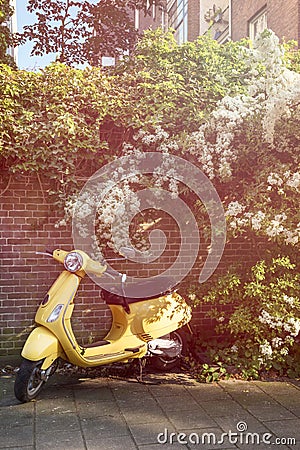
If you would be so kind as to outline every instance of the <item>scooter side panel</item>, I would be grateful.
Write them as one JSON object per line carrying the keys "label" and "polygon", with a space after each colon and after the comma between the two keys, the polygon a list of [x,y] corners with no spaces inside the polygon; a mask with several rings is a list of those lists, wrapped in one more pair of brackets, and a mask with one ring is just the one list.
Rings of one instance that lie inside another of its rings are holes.
{"label": "scooter side panel", "polygon": [[31,332],[26,341],[22,351],[21,355],[25,358],[32,361],[38,361],[42,359],[49,358],[53,361],[59,357],[63,357],[64,353],[62,348],[57,338],[50,331],[43,327],[37,327]]}
{"label": "scooter side panel", "polygon": [[[80,280],[76,275],[72,274],[67,271],[63,271],[60,275],[50,288],[48,292],[49,300],[45,305],[41,304],[37,310],[35,318],[35,322],[39,324],[44,325],[48,328],[52,327],[52,325],[47,323],[47,319],[54,308],[57,304],[62,304],[66,307],[70,304],[74,297],[79,286]],[[53,323],[54,328],[59,321]]]}
{"label": "scooter side panel", "polygon": [[133,332],[137,334],[141,334],[142,339],[145,336],[147,340],[158,338],[175,330],[185,325],[191,318],[191,309],[180,295],[176,293],[173,293],[165,296],[139,303],[135,303],[131,306],[136,317],[142,317],[142,321],[136,321],[132,324]]}

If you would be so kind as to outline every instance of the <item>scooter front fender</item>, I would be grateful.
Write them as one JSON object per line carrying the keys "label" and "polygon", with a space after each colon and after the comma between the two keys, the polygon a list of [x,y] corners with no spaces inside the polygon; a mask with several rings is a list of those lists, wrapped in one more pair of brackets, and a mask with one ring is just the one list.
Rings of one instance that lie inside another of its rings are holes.
{"label": "scooter front fender", "polygon": [[32,361],[38,361],[44,359],[42,369],[48,368],[56,359],[60,357],[64,358],[64,352],[56,336],[47,329],[41,326],[39,326],[32,331],[28,337],[23,348],[21,355],[25,358]]}

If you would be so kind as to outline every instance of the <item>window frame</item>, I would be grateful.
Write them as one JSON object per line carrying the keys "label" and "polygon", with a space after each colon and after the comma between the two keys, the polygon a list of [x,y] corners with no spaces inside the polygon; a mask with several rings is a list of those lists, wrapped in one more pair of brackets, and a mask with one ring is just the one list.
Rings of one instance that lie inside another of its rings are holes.
{"label": "window frame", "polygon": [[168,27],[175,29],[175,38],[179,44],[186,42],[188,38],[188,0],[174,0],[168,2],[167,8],[168,18]]}
{"label": "window frame", "polygon": [[268,26],[268,25],[267,4],[262,8],[254,15],[248,20],[248,33],[249,37],[252,41],[256,38],[257,34],[264,30],[263,29],[259,30],[255,29],[256,26],[257,28],[257,24],[260,19],[263,19],[265,23],[265,30]]}

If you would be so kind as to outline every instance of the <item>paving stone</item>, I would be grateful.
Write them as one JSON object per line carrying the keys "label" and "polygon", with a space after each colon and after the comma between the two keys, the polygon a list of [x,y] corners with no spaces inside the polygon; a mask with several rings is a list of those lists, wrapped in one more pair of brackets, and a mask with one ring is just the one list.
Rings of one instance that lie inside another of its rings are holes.
{"label": "paving stone", "polygon": [[35,446],[26,446],[24,447],[23,445],[15,447],[14,446],[12,447],[2,447],[0,443],[0,446],[1,450],[35,450]]}
{"label": "paving stone", "polygon": [[154,408],[158,407],[158,403],[157,400],[150,395],[134,396],[129,395],[129,397],[127,393],[127,398],[122,396],[122,398],[117,398],[117,404],[118,404],[120,408],[129,408],[133,409],[136,408],[139,410],[144,410],[148,408]]}
{"label": "paving stone", "polygon": [[164,433],[165,429],[170,433],[175,432],[175,429],[170,422],[166,421],[165,422],[155,423],[150,423],[133,424],[129,425],[132,435],[135,441],[138,446],[145,444],[158,444],[158,436],[162,433]]}
{"label": "paving stone", "polygon": [[241,422],[243,422],[247,431],[255,433],[262,433],[270,431],[263,423],[258,420],[248,412],[244,410],[241,416],[237,417],[214,417],[214,419],[222,430],[227,433],[230,429],[233,432],[237,431],[237,425]]}
{"label": "paving stone", "polygon": [[81,401],[77,406],[77,412],[81,419],[93,419],[104,416],[113,416],[119,414],[119,408],[115,401],[109,401],[97,402],[85,401],[87,402]]}
{"label": "paving stone", "polygon": [[199,405],[195,399],[187,392],[184,392],[178,396],[160,396],[162,397],[157,396],[157,401],[159,404],[166,412],[175,411],[179,409],[182,411],[191,410],[197,410],[199,407]]}
{"label": "paving stone", "polygon": [[211,416],[215,418],[220,417],[229,417],[227,416],[238,418],[242,417],[244,409],[236,402],[230,399],[225,401],[216,400],[208,401],[203,401],[201,404],[202,408]]}
{"label": "paving stone", "polygon": [[262,381],[255,381],[255,385],[268,394],[268,395],[273,396],[275,395],[277,398],[277,395],[290,393],[293,395],[300,395],[300,388],[294,385],[289,382],[281,381],[273,381],[275,382],[269,381],[268,382]]}
{"label": "paving stone", "polygon": [[13,390],[15,377],[11,375],[6,375],[8,376],[0,376],[0,407],[2,406],[6,406],[15,405],[19,404],[18,400],[14,397]]}
{"label": "paving stone", "polygon": [[36,429],[37,433],[44,432],[44,430],[50,431],[55,433],[60,432],[66,429],[73,430],[80,430],[80,424],[77,415],[73,413],[67,414],[51,413],[53,414],[37,414],[36,419]]}
{"label": "paving stone", "polygon": [[37,411],[39,414],[43,414],[55,413],[59,414],[65,412],[74,412],[76,408],[76,406],[73,398],[65,398],[63,395],[59,398],[50,398],[42,399],[38,398],[35,402]]}
{"label": "paving stone", "polygon": [[179,397],[186,394],[186,389],[184,385],[170,384],[172,385],[161,384],[160,385],[154,386],[149,385],[149,390],[155,398],[159,397],[167,395],[166,394],[166,390],[167,388],[168,396],[174,396]]}
{"label": "paving stone", "polygon": [[[250,442],[246,442],[242,444],[236,445],[236,448],[243,450],[268,450],[272,450],[276,449],[281,450],[290,450],[291,447],[283,445],[275,445],[275,442],[270,442],[269,444],[263,443],[263,441],[260,442],[260,444],[255,443],[251,443],[251,440]],[[297,446],[295,449],[296,450]]]}
{"label": "paving stone", "polygon": [[[185,434],[180,437],[181,442],[186,442],[187,448],[199,448],[208,450],[209,449],[222,449],[228,448],[230,444],[226,435],[225,437],[223,430],[220,429],[220,427],[211,427],[207,428],[197,428],[185,430],[180,430]],[[179,434],[177,432],[177,436],[174,436],[173,441],[174,442],[178,441]]]}
{"label": "paving stone", "polygon": [[148,444],[150,445],[145,444],[147,445],[142,445],[138,446],[138,449],[141,450],[177,450],[188,449],[190,448],[186,445],[180,444],[164,444],[163,446],[160,444]]}
{"label": "paving stone", "polygon": [[148,389],[143,387],[139,389],[135,386],[132,390],[132,385],[128,385],[126,386],[122,386],[115,388],[112,387],[112,392],[115,398],[120,401],[126,401],[131,400],[132,402],[137,401],[141,401],[148,398],[153,398],[151,394],[148,390]]}
{"label": "paving stone", "polygon": [[206,411],[199,406],[198,410],[185,411],[183,412],[179,409],[176,411],[168,412],[167,415],[171,423],[175,426],[177,430],[189,429],[200,428],[205,428],[216,427],[216,422],[205,412]]}
{"label": "paving stone", "polygon": [[231,394],[236,391],[237,392],[260,392],[261,390],[259,386],[256,382],[257,381],[250,381],[236,380],[232,379],[234,380],[223,380],[218,383],[219,387],[223,388],[223,389]]}
{"label": "paving stone", "polygon": [[29,408],[23,408],[23,404],[19,404],[14,407],[3,408],[5,407],[0,408],[0,435],[1,437],[2,428],[10,428],[27,426],[32,425],[33,427],[33,408],[27,409]]}
{"label": "paving stone", "polygon": [[125,420],[129,425],[133,423],[139,424],[142,423],[153,423],[162,422],[166,420],[166,416],[164,412],[163,412],[158,405],[154,408],[150,408],[147,405],[145,409],[134,408],[134,409],[129,408],[125,408],[121,410],[123,416]]}
{"label": "paving stone", "polygon": [[290,411],[285,408],[281,405],[270,402],[269,405],[262,405],[258,404],[254,406],[244,406],[248,411],[260,421],[270,421],[278,419],[282,420],[289,419],[294,419],[295,415]]}
{"label": "paving stone", "polygon": [[252,391],[254,392],[235,392],[230,396],[243,407],[245,408],[258,405],[263,405],[267,406],[271,404],[271,403],[276,404],[276,403],[272,397],[270,397],[263,392],[258,392]]}
{"label": "paving stone", "polygon": [[66,388],[66,386],[62,385],[63,386],[55,385],[51,386],[45,385],[45,387],[41,392],[39,395],[38,399],[40,400],[47,399],[51,400],[64,398],[64,400],[73,400],[74,394],[73,395],[73,390],[70,388]]}
{"label": "paving stone", "polygon": [[298,419],[284,420],[279,420],[267,421],[263,423],[269,428],[269,429],[273,434],[275,436],[281,438],[295,438],[297,441],[298,448],[300,448],[300,419],[296,418]]}
{"label": "paving stone", "polygon": [[49,440],[43,439],[37,439],[37,444],[36,448],[39,450],[85,450],[85,446],[81,436],[77,435],[73,435],[66,439],[64,439],[64,435],[60,437],[58,434],[57,439],[53,438],[49,438]]}
{"label": "paving stone", "polygon": [[5,447],[32,446],[34,443],[34,439],[33,426],[29,425],[21,426],[23,425],[15,427],[10,427],[2,428],[0,436],[1,436],[1,447]]}
{"label": "paving stone", "polygon": [[112,416],[105,416],[99,417],[95,419],[82,419],[81,423],[83,434],[86,440],[93,436],[93,435],[98,438],[99,436],[104,438],[113,436],[116,437],[120,437],[125,436],[130,434],[126,423],[121,415],[117,414]]}
{"label": "paving stone", "polygon": [[[220,448],[224,450],[242,449],[249,450],[281,448],[286,449],[300,448],[300,383],[293,382],[247,382],[230,380],[208,385],[190,381],[186,375],[170,374],[164,379],[164,374],[147,375],[147,383],[141,384],[134,380],[126,381],[115,379],[78,379],[68,384],[66,377],[56,376],[55,383],[47,384],[37,401],[22,404],[15,399],[13,392],[14,377],[0,378],[0,402],[0,450],[42,450],[46,449],[105,450],[123,449],[128,450],[151,450],[184,448],[189,449],[197,448],[192,444],[182,444],[173,440],[173,443],[159,444],[156,437],[166,431],[182,437],[179,433],[204,432],[214,432],[218,436],[229,431],[236,432],[238,422],[244,422],[246,427],[243,434],[254,433],[254,437],[269,433],[272,439],[270,443],[240,442],[234,445],[225,440],[221,444],[205,443],[204,450]],[[277,446],[275,441],[276,438],[293,438],[297,440],[295,445],[284,440]],[[159,380],[159,384],[150,384]]]}
{"label": "paving stone", "polygon": [[300,389],[297,387],[289,383],[284,383],[274,382],[266,383],[260,382],[259,385],[264,392],[279,403],[285,408],[292,411],[294,415],[300,416]]}
{"label": "paving stone", "polygon": [[186,390],[195,400],[199,402],[215,400],[228,400],[232,397],[218,384],[210,384],[198,383],[198,386],[186,386]]}
{"label": "paving stone", "polygon": [[144,381],[150,385],[154,386],[159,386],[168,385],[169,389],[171,387],[195,386],[199,384],[198,382],[187,373],[167,373],[159,373],[147,374],[144,377]]}
{"label": "paving stone", "polygon": [[108,386],[102,386],[98,384],[98,386],[95,384],[96,385],[92,388],[84,388],[74,389],[74,393],[76,401],[76,402],[97,401],[113,401],[114,399],[113,393],[111,391]]}
{"label": "paving stone", "polygon": [[138,449],[133,439],[129,436],[125,436],[121,438],[123,439],[112,437],[104,439],[100,437],[97,439],[90,439],[86,441],[86,444],[87,450],[121,450],[119,449],[126,450],[134,450]]}

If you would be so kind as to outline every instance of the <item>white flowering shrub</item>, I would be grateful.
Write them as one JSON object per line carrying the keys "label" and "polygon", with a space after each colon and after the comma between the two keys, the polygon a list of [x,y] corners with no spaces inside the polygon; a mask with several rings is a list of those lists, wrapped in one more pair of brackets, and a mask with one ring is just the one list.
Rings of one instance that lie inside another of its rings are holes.
{"label": "white flowering shrub", "polygon": [[209,302],[212,306],[210,316],[216,320],[216,331],[222,338],[222,345],[212,350],[213,359],[235,368],[246,378],[257,378],[265,371],[275,370],[277,373],[295,376],[300,374],[299,345],[300,319],[300,274],[298,268],[291,261],[289,257],[272,258],[269,262],[263,260],[254,265],[247,274],[242,274],[237,271],[229,271],[208,286],[198,289],[194,302]]}
{"label": "white flowering shrub", "polygon": [[243,61],[248,65],[249,69],[244,78],[244,92],[235,96],[226,95],[220,100],[208,119],[187,140],[190,154],[197,159],[208,176],[214,180],[224,194],[224,201],[229,230],[232,236],[249,234],[263,236],[276,243],[294,246],[300,243],[300,221],[299,200],[300,178],[299,126],[300,112],[300,74],[288,68],[283,46],[279,46],[279,41],[273,32],[267,30],[262,33],[248,50],[243,49]]}
{"label": "white flowering shrub", "polygon": [[[76,231],[83,240],[89,236],[91,232],[95,235],[94,250],[99,247],[101,251],[111,249],[117,253],[122,246],[128,246],[131,242],[138,250],[145,251],[149,248],[148,231],[159,220],[159,216],[157,212],[160,208],[155,209],[155,200],[159,200],[161,195],[166,191],[170,194],[170,199],[176,199],[179,195],[181,187],[181,176],[177,171],[170,154],[176,145],[167,132],[157,126],[152,135],[141,130],[133,136],[135,145],[124,143],[123,148],[123,163],[126,164],[126,171],[121,164],[105,181],[93,183],[91,191],[89,188],[78,196],[74,195],[66,202],[64,210],[65,216],[56,226],[64,225],[76,216]],[[146,145],[149,150],[153,147],[163,155],[162,163],[153,169],[149,175],[139,171],[137,162],[142,161],[145,155],[143,149]],[[147,208],[142,207],[139,193],[145,189],[151,188],[154,198]],[[94,230],[90,229],[94,222]]]}

